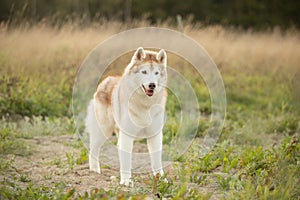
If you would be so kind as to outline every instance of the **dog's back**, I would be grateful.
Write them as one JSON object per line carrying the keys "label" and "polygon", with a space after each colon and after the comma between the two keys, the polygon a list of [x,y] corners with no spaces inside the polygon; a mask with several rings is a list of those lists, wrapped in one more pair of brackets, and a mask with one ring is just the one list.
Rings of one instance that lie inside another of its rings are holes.
{"label": "dog's back", "polygon": [[101,82],[98,86],[96,91],[94,95],[94,99],[99,103],[104,104],[110,106],[111,106],[112,102],[112,93],[114,88],[119,81],[120,81],[121,77],[117,76],[109,76]]}

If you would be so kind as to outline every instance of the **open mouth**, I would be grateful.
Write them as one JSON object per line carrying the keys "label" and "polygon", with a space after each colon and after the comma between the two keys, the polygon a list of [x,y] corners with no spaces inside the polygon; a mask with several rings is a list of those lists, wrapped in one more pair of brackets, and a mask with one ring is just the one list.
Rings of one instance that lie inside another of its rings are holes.
{"label": "open mouth", "polygon": [[142,85],[143,88],[145,93],[146,93],[147,96],[153,96],[154,92],[154,90],[152,89],[147,89],[143,86],[145,85]]}

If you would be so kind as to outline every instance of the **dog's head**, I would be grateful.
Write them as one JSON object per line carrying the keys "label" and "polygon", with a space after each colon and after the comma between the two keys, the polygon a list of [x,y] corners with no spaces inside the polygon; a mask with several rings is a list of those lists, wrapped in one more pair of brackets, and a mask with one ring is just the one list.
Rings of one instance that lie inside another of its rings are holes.
{"label": "dog's head", "polygon": [[151,51],[145,50],[140,46],[135,52],[132,58],[130,63],[125,70],[125,74],[129,76],[136,88],[138,93],[145,94],[150,97],[161,91],[165,87],[167,79],[167,56],[166,51],[162,49],[158,52]]}

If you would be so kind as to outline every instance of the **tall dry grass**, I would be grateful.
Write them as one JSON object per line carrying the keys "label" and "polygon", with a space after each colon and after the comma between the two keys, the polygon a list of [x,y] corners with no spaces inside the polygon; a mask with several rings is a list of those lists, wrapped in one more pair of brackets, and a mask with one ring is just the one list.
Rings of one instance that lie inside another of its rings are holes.
{"label": "tall dry grass", "polygon": [[78,67],[85,57],[97,44],[116,32],[114,29],[109,29],[105,28],[101,29],[92,29],[77,30],[69,26],[63,27],[60,29],[54,29],[48,26],[37,26],[29,29],[25,29],[1,30],[0,37],[0,59],[1,73],[12,75],[37,75],[51,79],[51,76],[58,76],[65,75],[71,72],[74,73],[75,69]]}
{"label": "tall dry grass", "polygon": [[300,35],[298,31],[292,30],[284,33],[279,30],[275,30],[270,32],[257,32],[245,31],[231,30],[218,26],[214,26],[201,29],[190,29],[186,33],[203,45],[215,61],[219,68],[251,71],[269,72],[274,73],[283,69],[294,70],[299,67],[300,45]]}
{"label": "tall dry grass", "polygon": [[[80,29],[74,25],[66,25],[59,28],[54,28],[44,24],[35,26],[30,28],[16,28],[9,30],[3,26],[0,31],[0,61],[1,73],[18,74],[30,74],[57,73],[57,69],[63,71],[78,67],[88,53],[98,44],[112,35],[121,31],[128,29],[128,26],[115,22],[107,22],[103,24]],[[229,71],[236,70],[241,71],[271,73],[271,74],[278,73],[287,69],[293,74],[299,67],[300,49],[300,36],[298,31],[288,31],[284,33],[278,30],[262,33],[233,30],[224,28],[220,26],[200,27],[194,27],[190,25],[186,27],[185,31],[186,35],[190,36],[205,48],[222,71]],[[145,23],[135,24],[134,27],[139,27],[149,24]],[[160,26],[168,27],[165,23]]]}

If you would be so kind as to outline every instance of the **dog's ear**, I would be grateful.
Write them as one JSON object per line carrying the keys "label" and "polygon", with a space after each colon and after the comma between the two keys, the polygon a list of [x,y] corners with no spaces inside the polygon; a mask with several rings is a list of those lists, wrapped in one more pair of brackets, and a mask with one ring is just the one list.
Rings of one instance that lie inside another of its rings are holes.
{"label": "dog's ear", "polygon": [[131,72],[137,73],[138,72],[138,68],[135,66],[136,62],[141,61],[146,58],[146,54],[144,49],[141,47],[139,47],[135,52],[132,58],[130,63],[129,63],[125,69],[124,73],[127,74],[129,74]]}
{"label": "dog's ear", "polygon": [[163,49],[162,49],[157,53],[156,58],[157,60],[162,63],[166,66],[167,64],[167,55],[165,50]]}
{"label": "dog's ear", "polygon": [[146,54],[143,48],[141,47],[137,48],[137,49],[132,58],[133,63],[134,62],[137,61],[141,61],[146,58]]}

